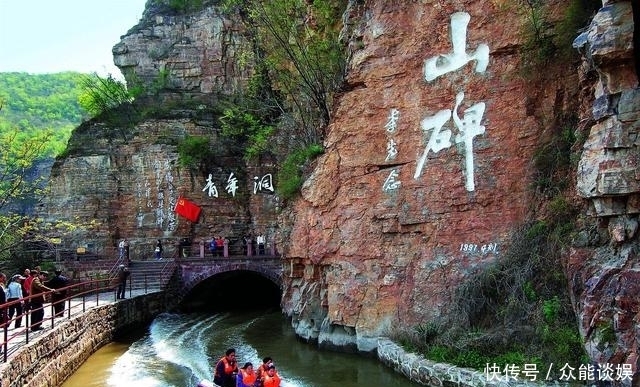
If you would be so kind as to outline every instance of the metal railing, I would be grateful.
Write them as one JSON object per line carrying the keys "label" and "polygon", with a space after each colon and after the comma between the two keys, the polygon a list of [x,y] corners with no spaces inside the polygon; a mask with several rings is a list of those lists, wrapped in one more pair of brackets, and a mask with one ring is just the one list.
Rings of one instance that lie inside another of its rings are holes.
{"label": "metal railing", "polygon": [[[59,289],[25,297],[21,299],[0,304],[0,329],[2,336],[0,343],[0,355],[5,363],[9,356],[21,346],[30,342],[32,338],[38,336],[40,332],[30,330],[35,326],[44,326],[52,328],[63,321],[61,317],[69,317],[86,312],[88,308],[111,302],[117,301],[117,273],[119,264],[128,264],[123,257],[111,262],[106,274],[96,278],[92,277]],[[157,287],[151,288],[150,283],[159,283],[161,288],[165,288],[176,269],[178,262],[210,262],[251,261],[272,260],[279,255],[253,255],[249,253],[245,255],[220,257],[190,254],[187,258],[167,259],[164,263],[159,273],[160,281],[149,281],[146,274],[141,278],[134,279],[130,276],[127,281],[126,292],[131,296],[134,291],[147,295],[151,291],[160,291]],[[30,307],[33,298],[43,296],[48,301],[37,307]],[[46,313],[41,322],[33,323],[34,312],[42,312]],[[62,312],[56,311],[55,304],[63,304]],[[8,317],[10,308],[15,311],[15,315]],[[53,297],[62,293],[64,297]],[[24,307],[17,309],[17,304]]]}
{"label": "metal railing", "polygon": [[[23,345],[28,343],[35,337],[39,336],[41,331],[37,327],[52,328],[73,316],[86,312],[88,308],[117,301],[116,300],[118,284],[115,277],[85,281],[73,284],[65,287],[1,304],[0,308],[2,340],[0,340],[0,347],[2,359],[5,363],[10,355]],[[39,313],[45,313],[41,321],[33,321],[33,317]],[[131,295],[132,282],[129,278],[127,285],[129,295]],[[39,302],[33,302],[44,297],[45,301],[41,307]],[[9,310],[16,310],[15,315],[9,316]],[[144,293],[148,291],[145,286]]]}

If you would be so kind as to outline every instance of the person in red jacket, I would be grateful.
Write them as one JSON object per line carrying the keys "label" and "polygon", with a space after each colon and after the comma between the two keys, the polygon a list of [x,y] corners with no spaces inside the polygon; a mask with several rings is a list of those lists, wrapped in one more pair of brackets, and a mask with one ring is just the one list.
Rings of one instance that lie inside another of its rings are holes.
{"label": "person in red jacket", "polygon": [[234,348],[228,348],[224,355],[217,363],[215,367],[214,379],[214,383],[222,387],[236,387],[236,376],[238,372],[238,368],[236,360],[236,352]]}
{"label": "person in red jacket", "polygon": [[25,269],[24,274],[25,279],[23,282],[23,296],[25,299],[25,303],[23,311],[27,312],[30,308],[31,303],[28,298],[31,293],[31,284],[36,275],[39,270],[40,266],[37,266],[34,270]]}

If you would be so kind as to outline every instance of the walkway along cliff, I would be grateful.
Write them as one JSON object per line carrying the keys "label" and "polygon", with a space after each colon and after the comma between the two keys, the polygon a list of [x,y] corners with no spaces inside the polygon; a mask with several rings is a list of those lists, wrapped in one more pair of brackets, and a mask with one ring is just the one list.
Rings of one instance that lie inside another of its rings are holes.
{"label": "walkway along cliff", "polygon": [[[332,116],[324,141],[324,154],[315,161],[297,200],[284,203],[279,199],[275,162],[247,163],[222,136],[211,108],[221,95],[231,95],[247,83],[253,68],[242,65],[241,50],[249,44],[240,24],[212,6],[185,14],[164,11],[150,2],[141,21],[114,46],[114,59],[129,82],[165,79],[161,92],[151,99],[158,112],[130,122],[88,121],[75,130],[66,156],[55,163],[42,215],[50,219],[95,220],[89,233],[70,236],[64,243],[98,249],[114,246],[121,237],[129,238],[133,255],[151,258],[153,242],[159,238],[171,244],[185,237],[197,243],[220,234],[241,250],[245,236],[264,235],[281,247],[283,272],[283,308],[298,335],[321,346],[373,352],[382,334],[449,319],[459,289],[505,256],[515,244],[513,235],[523,226],[557,213],[573,226],[571,242],[560,247],[558,276],[565,276],[573,312],[590,362],[631,366],[637,384],[639,327],[638,215],[640,211],[638,53],[638,2],[605,0],[588,19],[581,34],[572,34],[560,45],[561,29],[573,2],[548,1],[537,10],[515,1],[376,1],[346,1],[341,35],[349,52],[344,86],[332,105]],[[215,162],[196,174],[179,167],[176,144],[187,135],[209,137]],[[569,173],[562,175],[563,189],[546,184],[559,176],[541,174],[540,161],[551,155],[553,140],[566,132],[571,136]],[[181,196],[203,208],[196,224],[174,215],[173,208]],[[559,55],[547,57],[543,67],[534,67],[552,38],[556,47],[580,53],[582,60],[565,60]],[[539,11],[546,17],[541,25],[534,24]]]}
{"label": "walkway along cliff", "polygon": [[[69,378],[99,348],[119,337],[130,335],[132,331],[146,327],[159,314],[179,305],[195,286],[206,281],[224,283],[229,280],[214,279],[217,274],[241,270],[247,272],[257,272],[276,287],[281,279],[280,268],[273,265],[274,258],[239,257],[210,260],[192,257],[179,263],[171,261],[170,265],[175,271],[170,283],[163,281],[148,288],[143,273],[160,277],[163,268],[159,265],[151,271],[138,267],[146,264],[136,261],[133,278],[127,285],[126,300],[115,299],[115,288],[109,280],[73,284],[70,290],[73,294],[63,317],[51,318],[51,305],[45,304],[46,315],[44,322],[45,330],[35,333],[29,332],[28,327],[8,330],[7,357],[0,365],[0,384],[4,387],[30,386],[35,387],[57,387]],[[413,382],[428,386],[437,386],[447,382],[454,382],[461,386],[490,386],[505,385],[497,379],[488,379],[484,373],[427,360],[405,350],[388,338],[380,337],[378,343],[377,356],[379,360]],[[255,283],[264,301],[269,302],[269,286]],[[537,386],[540,384],[514,381],[513,386]],[[98,261],[98,266],[105,266],[113,260]]]}

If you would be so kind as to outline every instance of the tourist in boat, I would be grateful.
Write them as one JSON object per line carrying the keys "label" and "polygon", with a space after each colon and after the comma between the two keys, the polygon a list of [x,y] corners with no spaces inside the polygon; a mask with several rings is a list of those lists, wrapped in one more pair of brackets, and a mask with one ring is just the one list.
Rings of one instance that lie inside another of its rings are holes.
{"label": "tourist in boat", "polygon": [[258,368],[256,372],[258,383],[257,383],[259,386],[264,375],[266,375],[267,368],[272,365],[273,365],[273,358],[268,356],[263,358],[263,362]]}
{"label": "tourist in boat", "polygon": [[224,355],[217,363],[215,367],[214,379],[214,383],[221,387],[236,387],[236,376],[238,372],[238,368],[236,360],[236,352],[234,348],[228,348]]}
{"label": "tourist in boat", "polygon": [[262,378],[262,387],[280,387],[281,379],[274,365],[270,365],[267,369],[266,373]]}
{"label": "tourist in boat", "polygon": [[236,387],[255,387],[255,383],[257,379],[257,376],[252,364],[253,363],[247,362],[241,367],[237,376],[237,382]]}

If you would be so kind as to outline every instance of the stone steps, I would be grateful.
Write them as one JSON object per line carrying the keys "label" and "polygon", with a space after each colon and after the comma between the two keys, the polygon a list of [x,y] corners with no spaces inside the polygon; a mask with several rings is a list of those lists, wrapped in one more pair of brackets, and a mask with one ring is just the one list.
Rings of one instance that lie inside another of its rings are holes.
{"label": "stone steps", "polygon": [[167,281],[169,276],[173,270],[175,263],[172,259],[163,259],[161,260],[132,261],[129,265],[131,288],[134,289],[162,289]]}

